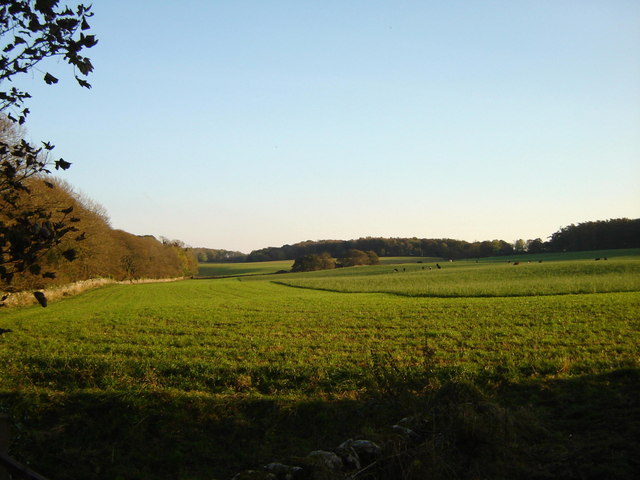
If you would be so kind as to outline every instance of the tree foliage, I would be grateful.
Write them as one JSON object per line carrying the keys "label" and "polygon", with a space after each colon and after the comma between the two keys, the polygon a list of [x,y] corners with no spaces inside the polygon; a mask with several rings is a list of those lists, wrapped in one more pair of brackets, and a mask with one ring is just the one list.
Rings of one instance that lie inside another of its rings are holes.
{"label": "tree foliage", "polygon": [[[22,199],[27,208],[47,208],[50,212],[53,223],[66,215],[61,210],[71,208],[75,219],[75,231],[61,239],[59,244],[44,251],[37,264],[45,271],[56,271],[55,277],[39,275],[29,269],[15,275],[12,285],[16,290],[41,289],[46,287],[99,277],[110,278],[117,280],[154,279],[190,276],[197,272],[197,264],[190,250],[180,240],[157,239],[151,235],[139,236],[120,230],[112,229],[103,207],[84,196],[78,194],[64,181],[53,179],[54,189],[47,187],[44,180],[36,178],[28,181],[30,193]],[[76,259],[70,263],[65,256],[66,251],[73,251]]]}
{"label": "tree foliage", "polygon": [[379,263],[379,259],[377,254],[373,251],[364,252],[364,251],[356,249],[352,249],[347,252],[347,255],[339,259],[339,267],[346,267],[362,265],[371,265]]}
{"label": "tree foliage", "polygon": [[540,237],[535,239],[527,240],[526,245],[526,249],[527,253],[542,253],[544,252],[546,248],[545,244]]}
{"label": "tree foliage", "polygon": [[[73,207],[65,205],[48,206],[42,203],[36,204],[30,200],[32,179],[45,170],[46,160],[41,159],[42,153],[19,137],[20,133],[13,123],[6,118],[0,118],[0,281],[6,285],[10,284],[16,274],[28,271],[46,278],[56,275],[51,271],[44,271],[38,261],[43,252],[59,244],[64,236],[71,232],[77,231],[76,223],[77,219],[73,212]],[[63,255],[69,260],[75,259],[75,252],[70,249],[64,251]],[[42,182],[48,190],[54,190],[54,184],[50,182]]]}
{"label": "tree foliage", "polygon": [[[0,58],[0,84],[6,85],[5,81],[10,81],[16,75],[29,72],[45,58],[61,56],[73,69],[76,80],[81,87],[91,88],[86,78],[93,70],[93,66],[89,58],[83,55],[83,51],[96,45],[97,41],[94,35],[84,35],[90,28],[87,19],[93,15],[88,7],[81,4],[73,9],[65,5],[61,7],[58,0],[0,0],[0,44],[2,51]],[[11,120],[23,125],[29,112],[23,103],[30,97],[29,93],[13,86],[0,91],[0,111],[4,112]],[[49,72],[45,72],[42,79],[49,85],[58,83],[58,79]]]}
{"label": "tree foliage", "polygon": [[302,272],[332,269],[336,267],[336,259],[326,252],[318,254],[308,254],[296,259],[292,267],[292,272]]}
{"label": "tree foliage", "polygon": [[379,263],[379,259],[376,253],[372,251],[365,252],[355,249],[350,249],[344,257],[340,258],[338,261],[328,253],[324,252],[317,254],[308,254],[296,259],[292,268],[292,272],[301,272],[332,269],[338,267],[346,267],[360,265],[374,265]]}
{"label": "tree foliage", "polygon": [[247,257],[247,261],[291,260],[314,254],[325,252],[334,257],[344,259],[349,257],[349,252],[354,249],[364,252],[373,252],[378,256],[400,256],[437,257],[447,259],[480,258],[485,257],[511,255],[515,253],[539,253],[557,251],[569,251],[626,248],[640,248],[640,219],[633,220],[622,218],[603,221],[588,222],[568,226],[551,235],[550,240],[546,242],[539,238],[527,240],[519,239],[512,243],[497,239],[472,242],[445,238],[439,239],[417,238],[390,238],[368,237],[351,240],[334,240],[306,241],[280,247],[270,247],[252,251]]}
{"label": "tree foliage", "polygon": [[601,221],[593,221],[570,225],[562,228],[551,236],[548,247],[551,251],[580,251],[605,249],[636,248],[640,247],[640,219],[621,218]]}
{"label": "tree foliage", "polygon": [[500,240],[472,243],[460,240],[448,239],[392,238],[366,237],[353,240],[335,240],[307,241],[280,247],[269,247],[251,252],[247,257],[247,261],[263,261],[296,259],[306,255],[327,252],[335,258],[345,258],[349,256],[349,251],[354,249],[366,252],[373,252],[378,256],[409,256],[451,258],[455,259],[464,258],[474,258],[495,255],[505,255],[513,253],[513,247],[510,243]]}
{"label": "tree foliage", "polygon": [[517,239],[514,243],[514,253],[524,253],[526,250],[527,242],[523,239]]}
{"label": "tree foliage", "polygon": [[199,248],[190,248],[199,263],[215,263],[238,262],[242,262],[246,261],[247,255],[244,253],[237,251],[231,251],[223,249]]}
{"label": "tree foliage", "polygon": [[[90,8],[81,4],[73,9],[63,5],[57,0],[0,0],[0,115],[0,212],[0,279],[6,291],[16,275],[26,272],[48,278],[56,275],[51,271],[45,271],[39,261],[43,253],[60,244],[67,235],[77,231],[77,217],[69,205],[56,210],[45,205],[34,206],[25,201],[25,194],[31,194],[30,179],[51,173],[51,168],[65,170],[72,165],[63,159],[51,160],[50,153],[54,147],[48,142],[42,142],[42,146],[32,145],[23,139],[17,126],[25,123],[29,110],[24,104],[31,94],[16,87],[12,82],[17,76],[40,69],[36,67],[42,60],[53,57],[60,57],[72,67],[76,81],[83,87],[91,88],[86,79],[93,69],[90,59],[83,52],[97,43],[96,37],[85,33],[90,29],[88,20],[92,15]],[[73,261],[77,256],[73,249],[62,250],[62,258]],[[44,72],[43,81],[51,85],[59,82],[50,72]],[[47,188],[54,189],[53,182],[45,182]]]}

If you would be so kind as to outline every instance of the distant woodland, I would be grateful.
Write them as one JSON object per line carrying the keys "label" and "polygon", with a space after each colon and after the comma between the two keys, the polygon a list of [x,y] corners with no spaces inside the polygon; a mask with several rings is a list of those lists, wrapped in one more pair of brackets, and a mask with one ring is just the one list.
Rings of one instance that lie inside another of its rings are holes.
{"label": "distant woodland", "polygon": [[[34,178],[29,181],[29,192],[20,200],[22,208],[46,208],[50,213],[49,224],[63,221],[73,226],[60,243],[43,254],[36,269],[20,273],[11,281],[11,290],[37,289],[59,284],[99,277],[121,280],[173,278],[196,275],[198,262],[252,262],[282,260],[296,260],[295,271],[303,271],[361,264],[376,264],[378,257],[397,256],[435,257],[449,259],[477,258],[514,254],[625,248],[640,248],[640,219],[615,219],[569,225],[550,236],[548,242],[540,239],[518,240],[512,243],[501,240],[470,242],[452,239],[382,238],[367,237],[354,240],[333,240],[307,241],[279,247],[269,247],[253,251],[249,254],[221,249],[191,248],[178,240],[158,239],[150,235],[138,236],[111,227],[107,213],[104,208],[87,197],[77,193],[66,183],[58,180]],[[4,213],[0,211],[0,222],[5,221]],[[68,251],[74,251],[72,260],[67,255]]]}
{"label": "distant woodland", "polygon": [[253,262],[283,260],[294,260],[311,255],[327,254],[336,258],[346,258],[351,250],[373,252],[380,257],[393,256],[407,256],[434,257],[450,259],[479,258],[514,254],[628,248],[640,248],[640,219],[621,218],[601,221],[595,221],[569,225],[552,234],[546,242],[539,238],[529,240],[519,239],[512,243],[501,240],[490,240],[478,242],[470,242],[446,238],[439,239],[413,238],[388,238],[368,237],[351,240],[333,240],[307,241],[279,247],[271,247],[255,250],[248,254],[223,250],[194,249],[199,262]]}
{"label": "distant woodland", "polygon": [[213,263],[236,262],[243,262],[247,261],[247,254],[237,251],[230,251],[222,249],[198,248],[190,248],[199,263]]}
{"label": "distant woodland", "polygon": [[[271,247],[253,251],[249,254],[219,249],[191,248],[178,240],[158,239],[150,235],[139,236],[112,228],[105,209],[84,195],[76,193],[68,184],[59,180],[34,177],[28,181],[29,193],[22,196],[19,207],[26,210],[44,208],[50,213],[47,222],[40,223],[43,230],[59,221],[73,226],[62,238],[60,243],[44,252],[36,267],[16,275],[10,283],[11,290],[39,289],[49,286],[100,277],[121,280],[173,278],[196,275],[198,262],[252,262],[282,260],[296,260],[294,271],[304,271],[354,265],[377,263],[378,256],[397,256],[435,257],[449,259],[476,258],[514,254],[625,248],[640,248],[640,219],[615,219],[569,225],[550,236],[548,242],[540,239],[518,240],[512,243],[501,240],[470,242],[452,239],[380,238],[367,237],[354,240],[335,240],[307,241],[280,247]],[[8,221],[4,212],[0,211],[0,223]]]}

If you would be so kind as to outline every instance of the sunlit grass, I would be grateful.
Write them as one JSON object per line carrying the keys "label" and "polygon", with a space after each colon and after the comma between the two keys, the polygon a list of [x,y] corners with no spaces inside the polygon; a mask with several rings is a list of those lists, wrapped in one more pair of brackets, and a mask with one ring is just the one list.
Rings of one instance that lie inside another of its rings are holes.
{"label": "sunlit grass", "polygon": [[293,261],[286,260],[284,261],[258,262],[232,263],[200,263],[199,266],[198,276],[204,277],[246,275],[267,274],[274,273],[283,270],[290,270],[293,264]]}
{"label": "sunlit grass", "polygon": [[442,263],[439,270],[435,265],[421,264],[397,266],[353,267],[332,275],[322,272],[299,277],[289,276],[274,280],[289,286],[347,293],[386,293],[409,296],[434,297],[483,297],[552,295],[640,291],[640,259],[636,257],[596,262],[585,260],[562,262],[520,262],[519,266],[512,263],[474,263],[466,262]]}
{"label": "sunlit grass", "polygon": [[[187,281],[178,283],[106,287],[53,305],[45,309],[25,308],[9,312],[2,320],[3,327],[14,331],[0,338],[0,357],[5,373],[0,380],[2,389],[33,387],[61,390],[89,388],[116,389],[140,388],[194,390],[220,394],[261,394],[314,395],[354,393],[366,386],[366,371],[372,352],[385,351],[392,355],[399,366],[411,368],[420,364],[425,338],[429,340],[440,366],[469,373],[510,371],[509,375],[519,375],[521,371],[561,373],[592,371],[636,364],[639,342],[637,313],[640,309],[639,292],[563,296],[502,298],[417,298],[371,293],[346,294],[293,288],[264,281],[241,281],[237,279]],[[478,282],[465,288],[477,288]]]}
{"label": "sunlit grass", "polygon": [[[231,278],[188,280],[174,283],[111,285],[52,303],[47,308],[24,307],[1,311],[0,328],[11,330],[0,336],[0,410],[10,412],[21,430],[18,440],[33,462],[55,478],[229,478],[240,468],[270,461],[284,451],[300,455],[315,448],[331,448],[329,441],[341,441],[364,430],[372,433],[405,414],[400,405],[411,405],[412,400],[452,383],[478,385],[489,391],[511,396],[510,386],[525,386],[506,401],[518,405],[521,396],[530,408],[547,408],[527,391],[535,383],[543,392],[549,382],[567,381],[562,391],[570,396],[574,391],[571,381],[640,368],[640,292],[638,286],[638,258],[611,259],[597,262],[592,259],[513,265],[504,261],[442,263],[442,270],[434,269],[434,264],[404,264],[346,268],[305,274],[246,275]],[[571,396],[570,406],[601,411],[602,404],[577,404]],[[273,263],[253,267],[266,273],[281,266]],[[410,393],[408,404],[399,404],[396,394]],[[564,398],[552,401],[553,408],[563,407]]]}

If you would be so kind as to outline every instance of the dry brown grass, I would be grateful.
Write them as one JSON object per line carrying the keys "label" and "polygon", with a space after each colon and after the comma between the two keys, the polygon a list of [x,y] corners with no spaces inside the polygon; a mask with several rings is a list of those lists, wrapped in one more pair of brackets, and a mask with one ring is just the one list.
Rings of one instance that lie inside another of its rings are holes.
{"label": "dry brown grass", "polygon": [[[118,281],[107,278],[98,278],[85,280],[59,286],[38,290],[44,293],[49,302],[59,300],[66,297],[77,295],[86,291],[112,284],[131,284],[154,283],[179,281],[186,277],[175,277],[177,278],[155,279],[139,279],[122,281]],[[1,305],[5,307],[15,307],[32,305],[38,303],[31,290],[10,293]],[[2,292],[2,296],[6,295]]]}

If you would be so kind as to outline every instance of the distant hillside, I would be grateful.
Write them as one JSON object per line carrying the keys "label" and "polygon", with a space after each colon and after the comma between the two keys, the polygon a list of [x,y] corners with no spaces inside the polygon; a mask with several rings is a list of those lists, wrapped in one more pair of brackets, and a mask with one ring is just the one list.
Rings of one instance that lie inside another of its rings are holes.
{"label": "distant hillside", "polygon": [[563,228],[551,236],[548,245],[549,251],[577,251],[626,248],[640,248],[640,219],[632,219],[622,218],[603,221],[596,221],[573,224]]}
{"label": "distant hillside", "polygon": [[232,251],[221,249],[215,249],[198,247],[189,249],[194,255],[199,263],[216,263],[239,262],[245,262],[247,258],[247,254],[237,251]]}
{"label": "distant hillside", "polygon": [[352,249],[375,252],[379,257],[394,256],[411,256],[449,258],[454,259],[475,258],[522,253],[534,253],[629,248],[640,248],[640,219],[621,218],[602,221],[587,222],[567,226],[550,236],[548,242],[541,239],[517,240],[514,244],[501,240],[488,240],[480,242],[469,242],[455,239],[395,238],[366,237],[353,240],[333,240],[307,241],[279,247],[269,247],[253,251],[243,259],[225,261],[246,261],[253,262],[283,260],[294,260],[305,255],[327,253],[336,258],[342,258]]}

